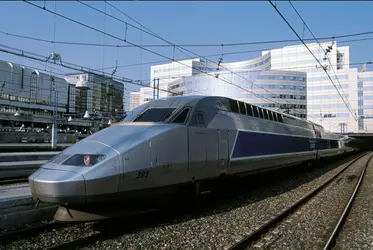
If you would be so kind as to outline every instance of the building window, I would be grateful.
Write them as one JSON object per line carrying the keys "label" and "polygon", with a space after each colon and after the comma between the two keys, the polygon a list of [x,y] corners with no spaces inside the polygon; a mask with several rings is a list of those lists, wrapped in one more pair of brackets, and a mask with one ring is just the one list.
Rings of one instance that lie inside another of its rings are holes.
{"label": "building window", "polygon": [[37,98],[37,75],[34,71],[31,75],[30,82],[30,97],[32,100],[36,100]]}
{"label": "building window", "polygon": [[21,67],[21,89],[23,89],[24,85],[24,67]]}
{"label": "building window", "polygon": [[341,53],[337,53],[337,69],[343,69],[344,59],[343,61],[344,57],[343,59],[344,55]]}

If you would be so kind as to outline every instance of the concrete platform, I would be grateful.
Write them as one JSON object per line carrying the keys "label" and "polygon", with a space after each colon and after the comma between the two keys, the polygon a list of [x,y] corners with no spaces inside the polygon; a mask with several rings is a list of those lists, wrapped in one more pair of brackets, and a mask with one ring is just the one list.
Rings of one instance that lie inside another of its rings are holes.
{"label": "concrete platform", "polygon": [[0,162],[0,179],[14,178],[18,177],[20,178],[22,177],[26,177],[30,175],[39,168],[45,163],[48,161],[46,160],[40,160],[38,161],[26,161],[6,162]]}
{"label": "concrete platform", "polygon": [[32,199],[31,193],[30,189],[29,184],[21,184],[17,185],[12,185],[8,186],[0,187],[0,230],[15,227],[21,226],[25,224],[34,222],[44,220],[52,219],[57,209],[57,206],[52,204],[40,203],[39,207],[35,210],[35,203]]}
{"label": "concrete platform", "polygon": [[7,162],[22,161],[26,161],[45,160],[49,160],[61,152],[59,151],[43,151],[41,152],[16,152],[0,153],[0,162]]}
{"label": "concrete platform", "polygon": [[0,187],[0,214],[1,214],[8,208],[9,208],[22,205],[30,205],[32,202],[31,191],[28,183],[24,184],[14,185],[12,185]]}
{"label": "concrete platform", "polygon": [[30,175],[42,165],[60,153],[60,151],[49,151],[45,152],[18,152],[4,153],[0,153],[0,180],[11,178],[20,177],[26,177]]}
{"label": "concrete platform", "polygon": [[[0,143],[0,152],[5,152],[21,150],[51,150],[51,144],[49,143]],[[74,144],[58,144],[56,147],[57,150],[62,150]]]}

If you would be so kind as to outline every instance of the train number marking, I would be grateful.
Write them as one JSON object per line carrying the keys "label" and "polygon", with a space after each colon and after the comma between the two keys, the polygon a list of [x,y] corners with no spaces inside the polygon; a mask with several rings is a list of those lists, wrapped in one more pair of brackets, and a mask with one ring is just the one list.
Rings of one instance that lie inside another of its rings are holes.
{"label": "train number marking", "polygon": [[137,177],[135,178],[147,178],[149,174],[149,171],[139,171]]}

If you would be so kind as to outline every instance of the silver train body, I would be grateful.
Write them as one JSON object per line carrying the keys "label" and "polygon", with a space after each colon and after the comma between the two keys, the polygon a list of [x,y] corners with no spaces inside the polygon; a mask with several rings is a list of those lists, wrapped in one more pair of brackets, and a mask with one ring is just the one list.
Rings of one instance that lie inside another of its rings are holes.
{"label": "silver train body", "polygon": [[63,151],[59,155],[42,166],[28,178],[33,198],[45,202],[57,203],[67,207],[79,204],[87,204],[147,197],[165,192],[183,184],[197,183],[222,176],[237,175],[244,175],[281,166],[288,166],[343,154],[356,149],[348,146],[349,138],[324,131],[322,127],[309,121],[228,98],[220,97],[188,96],[190,97],[172,97],[149,102],[137,108],[121,122],[117,123],[86,138]]}

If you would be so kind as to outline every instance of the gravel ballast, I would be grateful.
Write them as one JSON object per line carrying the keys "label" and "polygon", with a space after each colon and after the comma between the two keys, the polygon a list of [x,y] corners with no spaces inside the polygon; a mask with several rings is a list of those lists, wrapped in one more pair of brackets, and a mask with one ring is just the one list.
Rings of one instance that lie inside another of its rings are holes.
{"label": "gravel ballast", "polygon": [[361,186],[353,203],[348,215],[336,241],[335,249],[373,249],[373,201],[372,197],[373,183],[373,158],[369,164],[367,168],[361,184]]}
{"label": "gravel ballast", "polygon": [[322,249],[333,230],[354,190],[362,169],[372,154],[368,154],[360,159],[350,167],[336,179],[334,180],[315,196],[305,204],[299,208],[296,212],[290,215],[267,234],[254,244],[255,249],[267,248],[274,249]]}
{"label": "gravel ballast", "polygon": [[340,168],[333,169],[320,177],[321,172],[327,171],[327,168],[321,168],[300,176],[292,178],[288,180],[272,184],[247,193],[245,196],[241,196],[219,208],[215,208],[210,214],[203,214],[199,217],[186,220],[180,223],[166,225],[147,229],[117,237],[107,241],[99,242],[86,246],[90,249],[116,249],[121,246],[125,246],[126,249],[223,249],[230,246],[245,235],[254,230],[275,216],[294,202],[325,181]]}
{"label": "gravel ballast", "polygon": [[[317,168],[311,171],[284,178],[280,180],[266,183],[253,189],[243,190],[233,198],[204,209],[199,212],[179,217],[171,222],[160,223],[146,227],[139,227],[128,231],[120,236],[101,241],[94,241],[84,249],[222,249],[233,244],[244,236],[272,218],[316,187],[323,183],[347,163],[336,167],[336,165]],[[94,234],[98,232],[91,222],[81,224],[50,232],[43,233],[36,236],[14,242],[0,249],[40,249],[76,240]],[[125,227],[126,225],[119,224],[112,227]]]}

